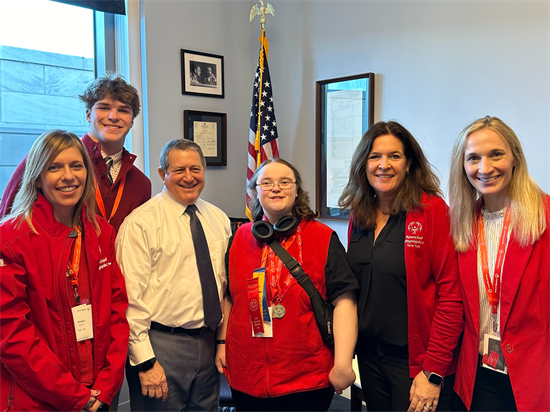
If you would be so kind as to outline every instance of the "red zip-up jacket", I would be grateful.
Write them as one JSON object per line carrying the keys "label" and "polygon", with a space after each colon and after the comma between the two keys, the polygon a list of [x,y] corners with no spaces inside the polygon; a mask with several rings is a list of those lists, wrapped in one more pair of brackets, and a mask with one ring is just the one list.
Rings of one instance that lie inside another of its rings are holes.
{"label": "red zip-up jacket", "polygon": [[[424,370],[444,376],[455,373],[458,353],[455,349],[464,326],[462,299],[459,280],[457,256],[450,233],[450,223],[447,204],[439,197],[423,194],[421,201],[423,206],[407,213],[405,233],[405,261],[407,285],[409,369],[411,379]],[[347,238],[350,239],[354,220],[350,219]]]}
{"label": "red zip-up jacket", "polygon": [[[1,409],[21,411],[40,410],[81,411],[90,397],[90,389],[79,382],[79,355],[70,304],[66,276],[67,265],[75,238],[69,238],[71,229],[55,220],[52,206],[40,193],[33,209],[33,224],[38,233],[34,233],[25,221],[19,226],[13,220],[5,222],[0,226],[0,393]],[[98,216],[101,234],[98,238],[94,228],[85,220],[83,212],[85,252],[87,256],[93,321],[93,388],[102,391],[98,398],[108,405],[122,384],[128,345],[129,329],[125,314],[128,305],[124,280],[115,260],[114,231],[106,221]]]}
{"label": "red zip-up jacket", "polygon": [[[136,156],[123,149],[121,168],[115,182],[111,185],[108,178],[106,165],[101,154],[101,143],[93,141],[88,134],[84,134],[81,140],[85,147],[92,162],[96,182],[98,186],[104,203],[107,216],[102,216],[107,219],[111,218],[109,222],[117,233],[123,221],[133,210],[147,201],[151,198],[151,182],[134,164]],[[25,157],[16,168],[4,191],[0,205],[0,218],[9,214],[23,177],[27,158]],[[124,176],[126,180],[120,203],[116,213],[111,217],[112,211],[121,182]],[[98,207],[96,213],[101,214]]]}

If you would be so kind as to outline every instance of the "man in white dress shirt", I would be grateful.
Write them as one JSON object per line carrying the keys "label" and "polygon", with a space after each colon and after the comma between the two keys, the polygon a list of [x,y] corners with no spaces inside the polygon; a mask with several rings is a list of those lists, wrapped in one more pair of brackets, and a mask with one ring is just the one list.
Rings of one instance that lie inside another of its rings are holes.
{"label": "man in white dress shirt", "polygon": [[199,145],[189,140],[175,139],[166,144],[161,153],[159,173],[164,182],[163,191],[137,209],[125,219],[116,239],[117,260],[125,277],[129,301],[127,316],[130,326],[129,360],[127,373],[132,411],[168,410],[173,411],[194,410],[217,411],[219,390],[219,375],[215,366],[216,328],[221,322],[221,305],[227,284],[224,257],[231,232],[229,219],[220,209],[199,198],[205,184],[206,162]]}

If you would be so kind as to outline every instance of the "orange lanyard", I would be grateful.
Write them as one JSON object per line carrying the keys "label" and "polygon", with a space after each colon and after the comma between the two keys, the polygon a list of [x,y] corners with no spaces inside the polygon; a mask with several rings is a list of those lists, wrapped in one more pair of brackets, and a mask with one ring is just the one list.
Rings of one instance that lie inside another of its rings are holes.
{"label": "orange lanyard", "polygon": [[[283,263],[268,246],[267,245],[263,247],[262,256],[262,261],[261,265],[266,268],[267,277],[270,281],[271,300],[279,303],[282,301],[287,292],[293,277],[290,271],[281,285],[281,274]],[[302,247],[301,226],[299,226],[295,233],[289,238],[280,242],[287,251],[297,238],[300,256],[299,259],[300,264],[303,261],[302,256]]]}
{"label": "orange lanyard", "polygon": [[72,260],[68,262],[67,267],[67,271],[66,275],[70,278],[71,286],[73,287],[75,299],[77,304],[81,303],[80,302],[80,297],[78,293],[79,281],[79,266],[81,251],[82,240],[81,231],[78,229],[73,229],[78,233],[75,243]]}
{"label": "orange lanyard", "polygon": [[125,174],[121,179],[120,184],[115,200],[111,214],[109,218],[107,218],[106,210],[98,184],[95,181],[96,193],[96,201],[102,215],[109,223],[113,216],[115,215],[119,205],[123,191],[126,178]]}
{"label": "orange lanyard", "polygon": [[480,250],[483,277],[486,291],[493,315],[497,315],[500,296],[501,282],[501,277],[507,242],[509,226],[511,219],[511,208],[508,206],[505,214],[504,223],[501,234],[497,256],[495,264],[493,282],[491,282],[489,271],[487,246],[485,238],[483,220],[480,212],[478,221]]}

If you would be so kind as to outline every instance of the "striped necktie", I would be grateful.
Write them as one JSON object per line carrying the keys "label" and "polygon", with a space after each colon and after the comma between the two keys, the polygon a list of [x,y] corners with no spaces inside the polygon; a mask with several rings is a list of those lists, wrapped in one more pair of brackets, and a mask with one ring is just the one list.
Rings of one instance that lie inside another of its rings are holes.
{"label": "striped necktie", "polygon": [[111,173],[111,169],[113,165],[113,161],[112,157],[106,156],[104,159],[106,163],[107,170],[107,174],[111,185],[113,184],[113,179]]}

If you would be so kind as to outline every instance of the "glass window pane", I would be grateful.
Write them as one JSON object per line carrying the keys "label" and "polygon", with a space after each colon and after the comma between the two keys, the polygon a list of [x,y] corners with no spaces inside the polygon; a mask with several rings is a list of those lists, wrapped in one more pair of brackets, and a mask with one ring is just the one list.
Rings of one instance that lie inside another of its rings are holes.
{"label": "glass window pane", "polygon": [[88,130],[84,107],[77,96],[94,77],[94,18],[91,10],[46,0],[0,0],[0,197],[14,169],[30,148],[36,137],[46,130],[54,128],[68,129],[80,136]]}

